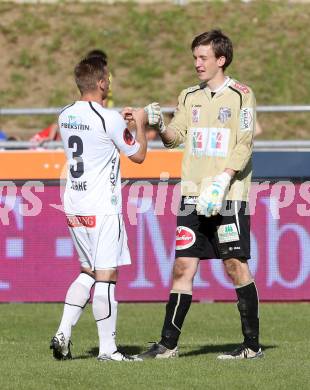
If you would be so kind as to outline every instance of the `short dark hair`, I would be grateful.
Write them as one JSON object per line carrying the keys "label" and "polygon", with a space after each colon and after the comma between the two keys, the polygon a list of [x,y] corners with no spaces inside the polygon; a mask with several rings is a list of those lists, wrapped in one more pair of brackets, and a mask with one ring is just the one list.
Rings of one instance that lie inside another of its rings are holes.
{"label": "short dark hair", "polygon": [[227,36],[223,34],[221,30],[214,29],[196,36],[192,42],[191,47],[192,51],[199,46],[204,45],[212,45],[213,50],[216,58],[224,56],[226,60],[223,66],[223,71],[229,66],[232,61],[233,57],[233,46],[231,40]]}
{"label": "short dark hair", "polygon": [[99,49],[93,49],[86,54],[85,58],[89,58],[98,57],[103,59],[107,62],[108,62],[108,58],[106,53],[103,50]]}
{"label": "short dark hair", "polygon": [[83,93],[95,90],[97,86],[97,82],[105,78],[107,62],[103,58],[97,57],[92,57],[90,58],[86,58],[79,62],[76,66],[74,70],[75,81],[80,92]]}

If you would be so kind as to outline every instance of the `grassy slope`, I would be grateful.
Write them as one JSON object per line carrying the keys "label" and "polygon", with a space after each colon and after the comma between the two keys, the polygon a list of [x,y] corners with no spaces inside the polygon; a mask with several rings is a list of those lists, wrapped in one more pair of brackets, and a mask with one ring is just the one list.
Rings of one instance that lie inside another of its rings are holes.
{"label": "grassy slope", "polygon": [[[0,38],[1,52],[0,65],[2,73],[0,91],[0,107],[38,107],[63,105],[76,98],[77,92],[72,81],[72,67],[90,49],[99,47],[107,51],[114,75],[113,90],[116,105],[142,105],[152,100],[158,100],[163,105],[175,105],[177,96],[181,89],[197,82],[193,68],[189,47],[193,36],[214,27],[220,27],[233,39],[235,50],[235,59],[229,71],[230,75],[252,86],[256,93],[258,104],[310,104],[310,79],[306,74],[310,67],[310,46],[306,44],[310,33],[310,20],[309,5],[285,2],[258,1],[247,4],[237,0],[228,2],[194,3],[181,7],[170,4],[138,5],[129,3],[112,5],[102,4],[59,4],[23,5],[0,3]],[[309,138],[309,114],[289,115],[262,114],[260,118],[264,129],[264,138]],[[26,136],[47,123],[53,118],[1,118],[0,127]]]}
{"label": "grassy slope", "polygon": [[[63,306],[59,304],[0,304],[0,336],[1,356],[0,365],[2,390],[15,389],[47,390],[68,389],[195,389],[240,390],[245,388],[274,390],[309,389],[310,369],[308,328],[310,313],[310,304],[261,304],[261,327],[265,358],[257,361],[225,362],[216,360],[217,354],[234,346],[240,339],[238,314],[234,304],[193,304],[184,327],[180,344],[181,358],[168,361],[151,361],[139,363],[99,363],[94,359],[98,352],[96,328],[89,307],[73,333],[73,351],[75,360],[66,362],[53,361],[47,344],[58,324]],[[146,341],[157,340],[162,323],[164,304],[120,304],[119,309],[118,342],[127,353],[137,353],[146,347]]]}

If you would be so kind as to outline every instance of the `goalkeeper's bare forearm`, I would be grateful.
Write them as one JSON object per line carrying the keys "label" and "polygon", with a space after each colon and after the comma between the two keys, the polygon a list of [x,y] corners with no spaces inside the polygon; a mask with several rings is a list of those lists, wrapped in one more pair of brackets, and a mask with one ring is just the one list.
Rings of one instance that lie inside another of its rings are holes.
{"label": "goalkeeper's bare forearm", "polygon": [[168,126],[167,126],[164,132],[159,132],[159,136],[160,136],[163,142],[166,147],[172,147],[169,145],[173,145],[175,142],[176,137],[176,133],[174,129]]}

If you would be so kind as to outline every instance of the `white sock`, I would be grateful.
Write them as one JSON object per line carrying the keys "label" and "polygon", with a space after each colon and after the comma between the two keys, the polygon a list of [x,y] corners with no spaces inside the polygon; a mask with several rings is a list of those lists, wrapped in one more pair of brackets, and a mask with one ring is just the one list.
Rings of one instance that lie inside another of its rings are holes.
{"label": "white sock", "polygon": [[94,278],[85,273],[81,273],[74,281],[70,286],[67,292],[65,302],[63,314],[57,333],[62,332],[67,340],[71,335],[72,326],[75,326],[79,319],[90,297],[90,293],[91,289],[95,282]]}
{"label": "white sock", "polygon": [[93,314],[97,324],[99,340],[99,356],[105,354],[109,356],[118,349],[115,342],[116,334],[117,305],[117,303],[114,296],[115,284],[114,282],[96,282],[95,287],[93,301]]}

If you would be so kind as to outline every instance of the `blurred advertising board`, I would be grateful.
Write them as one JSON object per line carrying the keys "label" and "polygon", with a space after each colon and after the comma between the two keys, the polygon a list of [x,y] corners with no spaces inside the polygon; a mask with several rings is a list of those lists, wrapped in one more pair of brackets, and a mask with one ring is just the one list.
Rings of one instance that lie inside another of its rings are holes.
{"label": "blurred advertising board", "polygon": [[[0,191],[0,302],[36,302],[63,301],[68,287],[79,271],[79,262],[66,223],[66,219],[61,206],[63,187],[51,182],[30,181],[25,183],[1,182]],[[259,183],[253,183],[250,202],[251,222],[251,242],[252,258],[249,263],[259,289],[260,299],[266,301],[310,300],[310,182],[295,183],[287,181],[273,183],[266,181]],[[121,268],[117,289],[117,296],[120,301],[166,301],[170,290],[171,274],[174,258],[176,219],[180,193],[178,181],[123,181],[123,213],[127,230],[129,247],[131,251],[132,265]],[[196,276],[193,298],[198,301],[235,301],[235,293],[232,285],[225,274],[220,260],[201,261],[199,271]]]}

